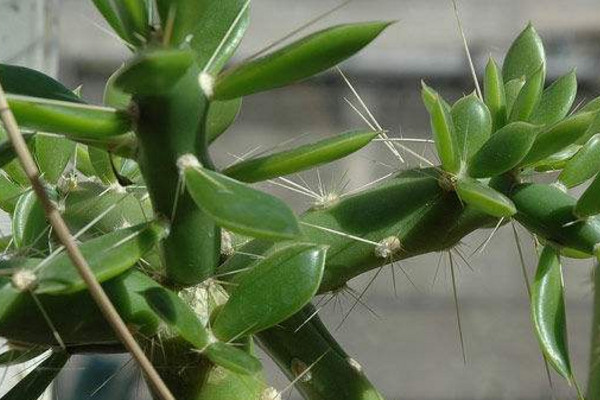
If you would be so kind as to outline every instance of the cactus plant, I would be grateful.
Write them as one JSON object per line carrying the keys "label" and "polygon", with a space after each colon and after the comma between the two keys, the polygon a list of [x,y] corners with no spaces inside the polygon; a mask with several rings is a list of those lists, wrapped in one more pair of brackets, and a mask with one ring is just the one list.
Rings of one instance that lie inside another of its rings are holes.
{"label": "cactus plant", "polygon": [[[361,50],[390,25],[386,21],[339,25],[317,32],[265,55],[226,68],[248,26],[249,0],[93,0],[97,8],[134,54],[107,82],[103,106],[90,105],[60,83],[35,71],[10,65],[0,65],[0,82],[44,179],[43,192],[60,210],[93,274],[177,400],[276,400],[281,394],[266,383],[253,347],[256,339],[307,399],[382,399],[358,363],[344,351],[317,316],[311,301],[315,295],[342,289],[350,278],[391,262],[431,252],[446,251],[471,232],[514,219],[531,232],[543,246],[532,292],[532,320],[544,357],[567,381],[576,384],[567,347],[561,257],[600,258],[598,134],[600,107],[595,99],[578,111],[571,111],[578,85],[572,71],[545,88],[546,63],[542,41],[531,24],[513,41],[501,68],[491,59],[485,70],[483,99],[472,93],[452,104],[423,83],[423,103],[429,114],[440,166],[403,170],[381,184],[346,197],[324,199],[298,217],[283,201],[248,185],[301,171],[344,157],[386,134],[378,130],[352,131],[288,151],[244,161],[223,170],[213,163],[209,146],[231,126],[245,96],[298,82],[328,69]],[[0,262],[0,333],[12,346],[0,359],[5,366],[48,352],[52,355],[4,397],[35,400],[73,353],[126,351],[96,306],[84,279],[78,274],[44,214],[44,204],[31,189],[9,140],[0,144],[0,207],[12,216],[12,237],[2,238],[3,257]],[[600,399],[598,377],[600,329],[595,321],[588,400]],[[555,184],[535,183],[536,171],[560,170]],[[578,201],[565,191],[597,177]],[[231,247],[232,234],[248,240],[242,246]]]}

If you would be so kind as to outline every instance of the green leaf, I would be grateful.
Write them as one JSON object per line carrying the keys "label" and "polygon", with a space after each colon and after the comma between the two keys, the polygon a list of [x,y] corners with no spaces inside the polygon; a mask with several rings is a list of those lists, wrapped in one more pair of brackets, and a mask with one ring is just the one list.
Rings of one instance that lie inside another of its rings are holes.
{"label": "green leaf", "polygon": [[206,121],[206,134],[208,143],[212,143],[232,125],[236,119],[240,111],[242,103],[242,98],[238,98],[233,100],[221,101],[211,101],[209,105]]}
{"label": "green leaf", "polygon": [[534,124],[549,125],[556,123],[566,117],[575,99],[577,92],[577,80],[575,70],[572,70],[571,72],[557,79],[554,83],[544,90],[537,105],[530,116],[529,121]]}
{"label": "green leaf", "polygon": [[506,107],[507,119],[510,114],[513,108],[513,106],[521,90],[525,84],[525,78],[517,78],[506,83],[504,87],[505,93],[506,103]]}
{"label": "green leaf", "polygon": [[558,178],[559,181],[568,188],[571,188],[580,185],[600,172],[600,134],[596,134],[567,162]]}
{"label": "green leaf", "polygon": [[600,174],[596,176],[596,177],[585,191],[581,196],[577,202],[574,212],[576,216],[583,219],[595,215],[600,214]]}
{"label": "green leaf", "polygon": [[[12,219],[12,228],[15,247],[25,250],[29,249],[43,251],[48,248],[48,241],[50,233],[50,226],[47,221],[44,209],[35,192],[31,190],[22,195],[17,202]],[[56,196],[51,194],[52,198]]]}
{"label": "green leaf", "polygon": [[585,113],[578,113],[569,117],[546,129],[538,135],[530,151],[521,164],[524,165],[530,165],[535,163],[564,149],[570,145],[577,142],[587,131],[595,116],[595,112],[589,112]]}
{"label": "green leaf", "polygon": [[422,80],[421,83],[422,88],[421,93],[421,97],[424,104],[428,112],[431,113],[438,99],[440,100],[444,109],[449,113],[451,110],[451,106],[433,89],[429,86]]}
{"label": "green leaf", "polygon": [[[0,169],[17,159],[16,153],[12,144],[9,140],[4,140],[0,145]],[[22,133],[23,137],[28,144],[30,144],[35,135],[30,133]],[[0,137],[5,137],[1,131],[0,133]]]}
{"label": "green leaf", "polygon": [[46,360],[40,364],[0,399],[1,400],[37,400],[44,392],[60,372],[67,362],[70,356],[65,352],[53,352]]}
{"label": "green leaf", "polygon": [[17,202],[20,196],[25,189],[7,177],[3,171],[0,171],[0,208],[4,211],[10,214],[13,213]]}
{"label": "green leaf", "polygon": [[112,0],[92,0],[98,10],[104,18],[117,34],[120,37],[126,41],[129,41],[129,37],[117,11]]}
{"label": "green leaf", "polygon": [[93,174],[100,179],[103,183],[108,184],[113,184],[118,182],[114,172],[113,165],[111,159],[111,155],[107,151],[93,147],[89,147],[88,150],[89,159],[95,173]]}
{"label": "green leaf", "polygon": [[492,120],[492,134],[505,125],[507,118],[506,98],[503,78],[499,67],[494,59],[490,58],[486,66],[484,80],[484,100],[490,112]]}
{"label": "green leaf", "polygon": [[120,19],[122,22],[130,42],[134,44],[145,44],[150,35],[150,26],[148,18],[149,14],[147,4],[147,0],[121,0],[115,2]]}
{"label": "green leaf", "polygon": [[295,243],[274,251],[269,254],[263,259],[256,261],[249,267],[249,271],[238,275],[233,280],[234,288],[228,301],[217,315],[212,326],[213,332],[219,339],[226,341],[245,335],[250,335],[270,327],[286,319],[298,311],[311,300],[318,288],[322,278],[325,260],[326,247],[303,243]]}
{"label": "green leaf", "polygon": [[122,66],[111,75],[107,81],[105,85],[103,96],[103,104],[109,107],[121,110],[125,110],[131,105],[132,96],[116,87],[115,81],[120,75],[122,70],[124,70],[128,65],[127,64]]}
{"label": "green leaf", "polygon": [[84,175],[88,177],[94,176],[96,172],[95,172],[94,168],[91,163],[89,156],[88,147],[85,145],[77,144],[76,149],[76,157],[75,164],[78,171]]}
{"label": "green leaf", "polygon": [[131,118],[125,113],[114,109],[39,98],[8,95],[8,101],[20,127],[52,133],[59,133],[78,138],[99,139],[124,134],[132,128]]}
{"label": "green leaf", "polygon": [[462,178],[457,180],[456,189],[458,195],[462,201],[478,210],[495,217],[510,217],[516,213],[516,209],[514,203],[508,198],[499,192],[480,182],[471,178]]}
{"label": "green leaf", "polygon": [[332,67],[356,53],[376,38],[390,24],[381,22],[340,25],[329,28],[304,38],[268,55],[237,66],[218,76],[213,89],[213,95],[215,99],[222,100],[231,99],[292,84],[303,80]]}
{"label": "green leaf", "polygon": [[[99,282],[103,282],[120,274],[132,267],[166,235],[166,227],[158,223],[148,223],[129,228],[118,230],[83,243],[79,247],[83,255]],[[35,292],[39,294],[49,294],[56,295],[73,293],[85,289],[86,285],[67,254],[63,252],[58,255],[43,261],[36,267],[38,280],[38,285]]]}
{"label": "green leaf", "polygon": [[32,347],[25,347],[27,348],[19,347],[11,348],[7,351],[3,352],[0,356],[0,367],[6,367],[21,364],[26,362],[32,360],[37,357],[48,351],[48,347],[38,346]]}
{"label": "green leaf", "polygon": [[490,137],[492,126],[492,122],[490,112],[487,107],[474,93],[457,101],[453,106],[451,112],[458,154],[462,163],[467,163],[470,159]]}
{"label": "green leaf", "polygon": [[580,150],[582,146],[574,144],[568,146],[562,150],[547,157],[540,161],[536,162],[533,166],[536,171],[540,172],[561,170],[565,167],[567,162]]}
{"label": "green leaf", "polygon": [[[577,138],[576,144],[583,145],[588,142],[591,137],[600,132],[600,112],[595,111],[595,117],[593,118],[586,131],[578,140]],[[583,111],[578,112],[583,114]]]}
{"label": "green leaf", "polygon": [[300,229],[296,217],[288,206],[280,200],[272,196],[252,188],[235,180],[193,164],[182,166],[186,188],[198,206],[214,219],[219,225],[234,232],[248,236],[273,240],[296,239],[300,234]]}
{"label": "green leaf", "polygon": [[216,342],[209,345],[204,352],[207,358],[215,364],[227,369],[233,372],[245,375],[254,375],[262,370],[262,365],[258,359],[241,349],[225,343],[220,342]]}
{"label": "green leaf", "polygon": [[578,111],[582,112],[595,111],[600,111],[600,96],[591,100]]}
{"label": "green leaf", "polygon": [[114,79],[114,87],[122,92],[140,95],[147,95],[151,96],[156,95],[170,91],[185,74],[193,63],[193,53],[188,50],[176,50],[169,49],[165,50],[156,50],[142,53],[120,69],[118,74]]}
{"label": "green leaf", "polygon": [[438,97],[432,108],[431,115],[431,121],[432,131],[438,155],[441,161],[442,167],[445,171],[452,173],[457,173],[460,168],[460,163],[456,140],[454,132],[451,114],[445,108],[441,99]]}
{"label": "green leaf", "polygon": [[214,74],[218,73],[232,56],[243,38],[249,23],[249,8],[250,0],[196,0],[197,3],[202,3],[202,20],[193,26],[192,36],[190,47],[196,52],[198,65],[209,73]]}
{"label": "green leaf", "polygon": [[197,349],[204,350],[209,343],[209,334],[200,320],[189,306],[180,298],[174,293],[162,287],[153,287],[141,293],[148,304],[153,310],[166,324]]}
{"label": "green leaf", "polygon": [[536,72],[541,64],[545,74],[545,70],[546,58],[543,44],[541,39],[532,25],[528,24],[527,26],[512,43],[504,60],[502,72],[504,81],[508,82],[514,79],[524,77],[528,78]]}
{"label": "green leaf", "polygon": [[52,136],[48,135],[39,134],[35,136],[34,145],[34,154],[39,170],[43,174],[44,180],[50,183],[56,183],[62,175],[69,162],[74,158],[76,143],[63,137]]}
{"label": "green leaf", "polygon": [[356,151],[365,146],[379,134],[376,132],[353,131],[348,132],[290,150],[258,158],[240,162],[224,170],[223,174],[243,182],[257,182],[301,171],[342,158]]}
{"label": "green leaf", "polygon": [[532,288],[531,312],[537,338],[546,359],[558,373],[570,382],[573,378],[569,357],[564,298],[564,286],[561,266],[558,251],[550,246],[545,246],[540,256],[539,262]]}
{"label": "green leaf", "polygon": [[527,78],[525,83],[515,100],[512,106],[509,118],[509,122],[524,121],[528,121],[531,114],[538,103],[543,89],[544,81],[544,71],[543,66],[540,66],[537,71]]}
{"label": "green leaf", "polygon": [[35,97],[62,101],[80,103],[84,102],[70,90],[60,83],[52,78],[40,72],[25,67],[2,64],[0,64],[0,82],[4,90],[8,94]]}
{"label": "green leaf", "polygon": [[468,172],[470,176],[477,178],[483,178],[496,176],[509,171],[518,165],[529,152],[534,142],[539,131],[539,127],[523,122],[515,122],[507,125],[491,136],[478,152],[473,156],[468,165]]}

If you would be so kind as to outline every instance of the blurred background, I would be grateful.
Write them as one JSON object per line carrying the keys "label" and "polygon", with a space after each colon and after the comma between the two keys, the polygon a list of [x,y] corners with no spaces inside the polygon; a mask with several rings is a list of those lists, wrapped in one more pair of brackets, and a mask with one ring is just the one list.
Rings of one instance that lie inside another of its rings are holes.
{"label": "blurred background", "polygon": [[[457,316],[447,254],[435,254],[412,259],[385,270],[370,284],[375,271],[349,283],[362,300],[356,307],[353,295],[344,292],[323,299],[322,317],[352,356],[359,360],[369,377],[388,399],[443,400],[576,398],[575,392],[554,375],[552,390],[530,324],[527,291],[510,223],[496,232],[486,231],[468,237],[459,249],[466,262],[454,252],[458,264],[457,289],[464,341],[465,364],[457,328]],[[430,139],[429,121],[419,96],[421,78],[453,101],[475,89],[450,0],[354,0],[304,32],[335,23],[379,19],[399,21],[366,50],[341,66],[381,126],[394,137]],[[82,86],[83,97],[92,102],[101,102],[103,86],[107,78],[130,54],[110,32],[88,0],[0,0],[0,61],[30,66],[54,75],[71,88]],[[550,81],[576,67],[580,84],[579,101],[589,100],[600,93],[600,2],[593,0],[459,0],[459,11],[477,72],[481,73],[490,54],[500,61],[512,40],[530,20],[544,39],[548,56],[548,75]],[[248,155],[261,153],[293,138],[298,143],[366,125],[344,99],[357,103],[347,85],[335,70],[299,85],[248,97],[236,124],[214,147],[215,158],[222,167]],[[148,398],[138,374],[127,357],[97,360],[92,382],[85,385],[77,379],[78,372],[92,368],[90,358],[77,357],[54,390],[56,399],[113,399]],[[342,2],[333,0],[254,0],[252,7],[252,23],[234,63],[252,54]],[[292,178],[318,191],[320,181],[325,190],[353,190],[400,169],[418,165],[418,160],[402,151],[403,163],[380,141],[333,166]],[[583,384],[587,375],[591,319],[591,263],[571,261],[565,271],[570,345],[576,374]],[[298,211],[308,208],[313,200],[282,188],[263,186],[293,204]],[[518,228],[529,276],[535,271],[534,250],[530,236]],[[272,384],[280,390],[289,384],[270,363],[268,371]],[[434,154],[421,143],[406,143],[411,149],[434,161]],[[288,390],[282,398],[296,399],[297,394]],[[18,371],[9,371],[8,378],[16,378]],[[1,230],[9,229],[5,218]]]}

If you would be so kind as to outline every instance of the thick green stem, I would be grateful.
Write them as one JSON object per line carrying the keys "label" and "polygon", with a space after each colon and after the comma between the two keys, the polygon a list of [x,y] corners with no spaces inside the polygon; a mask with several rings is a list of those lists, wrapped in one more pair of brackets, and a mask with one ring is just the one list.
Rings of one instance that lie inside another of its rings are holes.
{"label": "thick green stem", "polygon": [[315,313],[314,307],[309,305],[292,317],[281,324],[258,334],[262,346],[270,355],[290,379],[295,381],[296,388],[302,393],[303,397],[309,400],[384,400],[367,378],[358,362],[347,355],[329,333]]}
{"label": "thick green stem", "polygon": [[590,354],[590,365],[588,381],[587,400],[600,400],[600,266],[596,265],[594,273],[594,288],[595,294],[594,298],[593,311],[594,317],[592,327],[592,340]]}
{"label": "thick green stem", "polygon": [[201,282],[212,274],[220,256],[220,231],[211,218],[198,208],[186,191],[180,186],[182,183],[177,166],[177,159],[184,154],[206,154],[204,134],[197,131],[204,129],[208,103],[197,83],[198,70],[191,67],[185,77],[167,94],[155,97],[147,96],[136,99],[140,116],[137,131],[140,142],[139,162],[156,214],[172,221],[170,235],[162,242],[167,276],[175,285],[191,285]]}

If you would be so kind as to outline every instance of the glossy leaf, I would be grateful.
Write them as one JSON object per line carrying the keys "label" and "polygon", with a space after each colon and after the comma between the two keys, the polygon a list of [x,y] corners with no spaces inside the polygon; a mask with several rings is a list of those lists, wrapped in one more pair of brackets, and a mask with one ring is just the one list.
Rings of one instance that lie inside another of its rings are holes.
{"label": "glossy leaf", "polygon": [[544,79],[544,70],[542,65],[532,75],[528,77],[524,85],[521,89],[512,106],[510,111],[509,122],[524,121],[528,121],[534,109],[538,103],[543,89]]}
{"label": "glossy leaf", "polygon": [[441,161],[442,168],[448,172],[455,173],[459,171],[460,167],[459,157],[451,114],[445,109],[439,96],[431,111],[431,121],[432,131],[438,155]]}
{"label": "glossy leaf", "polygon": [[574,211],[576,216],[580,218],[587,218],[587,217],[600,214],[600,173],[592,182],[578,200]]}
{"label": "glossy leaf", "polygon": [[424,104],[428,112],[431,113],[438,99],[441,101],[443,107],[448,113],[451,111],[451,107],[434,89],[429,86],[423,81],[421,81],[422,90],[421,91],[421,97]]}
{"label": "glossy leaf", "polygon": [[506,82],[504,88],[505,92],[506,104],[507,119],[511,112],[514,104],[521,90],[525,84],[525,78],[518,78],[513,80]]}
{"label": "glossy leaf", "polygon": [[206,134],[208,143],[212,143],[232,125],[236,119],[240,111],[242,103],[242,98],[238,98],[233,100],[221,101],[214,101],[210,102],[206,123]]}
{"label": "glossy leaf", "polygon": [[52,100],[22,96],[8,96],[8,101],[20,127],[52,133],[58,133],[83,138],[96,139],[125,134],[131,127],[131,120],[127,114],[110,108],[99,107]]}
{"label": "glossy leaf", "polygon": [[103,183],[108,184],[112,184],[117,183],[117,179],[114,172],[114,168],[111,159],[111,155],[107,151],[92,147],[88,147],[88,153],[90,162],[94,170],[94,175],[100,179]]}
{"label": "glossy leaf", "polygon": [[539,127],[523,122],[516,122],[507,125],[494,134],[489,139],[482,147],[472,158],[468,166],[469,175],[476,178],[483,178],[496,176],[509,171],[518,165],[529,152],[534,142],[539,131]]}
{"label": "glossy leaf", "polygon": [[294,239],[300,235],[300,231],[296,217],[288,206],[279,199],[220,174],[200,167],[189,166],[183,169],[186,188],[198,206],[214,219],[219,225],[234,232],[253,237],[275,240]]}
{"label": "glossy leaf", "polygon": [[458,195],[462,201],[478,210],[495,217],[510,217],[516,213],[516,209],[514,203],[508,198],[499,192],[480,182],[474,179],[468,178],[460,178],[456,184],[456,190]]}
{"label": "glossy leaf", "polygon": [[[586,131],[581,137],[577,139],[576,144],[583,145],[589,141],[591,137],[599,133],[600,133],[600,112],[595,111],[595,117],[593,118]],[[583,114],[583,111],[579,112]]]}
{"label": "glossy leaf", "polygon": [[181,299],[174,293],[162,287],[154,287],[141,292],[148,304],[159,316],[166,324],[197,349],[204,350],[209,343],[209,333],[191,308]]}
{"label": "glossy leaf", "polygon": [[376,38],[389,24],[380,22],[352,24],[335,26],[313,34],[268,55],[237,66],[218,76],[214,86],[214,98],[218,100],[227,100],[251,94],[292,84],[303,80],[332,67],[356,53]]}
{"label": "glossy leaf", "polygon": [[571,72],[557,79],[554,83],[544,90],[536,107],[533,111],[529,119],[531,123],[543,125],[550,125],[560,121],[567,116],[575,99],[577,92],[577,81],[574,69]]}
{"label": "glossy leaf", "polygon": [[562,150],[547,157],[540,161],[536,162],[533,166],[535,170],[540,172],[560,170],[564,168],[567,162],[580,150],[582,146],[578,145],[570,145]]}
{"label": "glossy leaf", "polygon": [[270,327],[286,319],[298,311],[311,300],[318,288],[322,278],[325,260],[326,249],[322,246],[303,243],[296,243],[274,251],[262,259],[255,262],[249,267],[249,271],[238,275],[233,281],[235,286],[228,301],[217,315],[212,326],[214,334],[223,341],[228,341],[241,335],[250,335]]}
{"label": "glossy leaf", "polygon": [[49,357],[30,372],[21,380],[8,392],[3,396],[0,400],[36,400],[41,396],[63,368],[70,357],[66,352],[54,352]]}
{"label": "glossy leaf", "polygon": [[114,79],[114,86],[123,92],[140,95],[155,95],[170,91],[185,74],[193,63],[193,53],[188,50],[169,50],[157,50],[144,53],[141,54],[119,70],[119,74]]}
{"label": "glossy leaf", "polygon": [[35,136],[34,145],[34,156],[40,171],[43,174],[44,180],[50,183],[56,183],[62,175],[69,162],[74,159],[76,143],[63,137],[61,137],[39,134]]}
{"label": "glossy leaf", "polygon": [[4,90],[7,94],[18,95],[49,99],[69,102],[82,103],[82,100],[69,89],[54,79],[38,71],[24,67],[2,64],[0,64],[0,82]]}
{"label": "glossy leaf", "polygon": [[581,112],[596,111],[600,111],[600,96],[591,100],[584,105],[579,111]]}
{"label": "glossy leaf", "polygon": [[291,150],[240,162],[224,170],[224,174],[242,182],[257,182],[301,171],[342,158],[356,151],[365,146],[379,134],[375,132],[353,131],[328,138],[315,143],[302,146]]}
{"label": "glossy leaf", "polygon": [[23,348],[19,347],[11,348],[7,351],[3,352],[0,356],[0,367],[6,367],[21,364],[30,361],[48,351],[48,348],[41,346],[37,346],[33,347]]}
{"label": "glossy leaf", "polygon": [[514,79],[524,77],[528,78],[536,72],[541,64],[544,71],[545,71],[546,58],[543,44],[541,39],[532,25],[528,24],[527,26],[512,43],[505,57],[502,70],[504,82],[508,82]]}
{"label": "glossy leaf", "polygon": [[572,380],[572,375],[567,342],[567,331],[564,298],[564,285],[559,255],[556,249],[549,246],[545,246],[540,256],[539,262],[532,288],[532,294],[531,309],[536,335],[545,357],[558,373],[568,380]]}
{"label": "glossy leaf", "polygon": [[562,150],[568,146],[578,141],[586,132],[591,123],[595,117],[594,113],[589,112],[587,113],[578,113],[565,119],[554,125],[546,129],[538,135],[530,151],[523,161],[522,165],[530,165]]}
{"label": "glossy leaf", "polygon": [[491,135],[492,123],[490,112],[487,107],[475,94],[464,97],[455,103],[452,108],[451,113],[454,129],[454,135],[456,139],[457,150],[461,162],[466,163],[481,147],[488,139]]}
{"label": "glossy leaf", "polygon": [[216,342],[209,345],[203,353],[211,361],[215,364],[227,369],[233,372],[245,375],[253,375],[261,371],[262,365],[258,359],[245,351],[232,345],[220,342]]}
{"label": "glossy leaf", "polygon": [[47,249],[47,245],[50,232],[50,227],[47,221],[43,206],[37,197],[35,191],[31,190],[21,196],[16,205],[12,219],[12,227],[14,243],[16,247],[24,250],[33,249],[40,251]]}
{"label": "glossy leaf", "polygon": [[[115,231],[83,243],[79,246],[82,253],[99,282],[102,282],[119,275],[133,266],[166,235],[166,228],[158,223],[150,223]],[[35,292],[39,294],[45,293],[55,295],[73,293],[85,289],[86,285],[66,253],[64,252],[47,260],[42,261],[42,267],[37,266],[38,285]]]}
{"label": "glossy leaf", "polygon": [[493,58],[490,58],[486,66],[484,80],[484,100],[490,112],[492,120],[492,134],[504,126],[508,117],[507,115],[506,98],[503,78],[502,77],[501,71],[496,62]]}
{"label": "glossy leaf", "polygon": [[595,175],[600,172],[600,134],[596,134],[568,161],[558,178],[560,182],[568,188],[574,187],[583,183]]}

